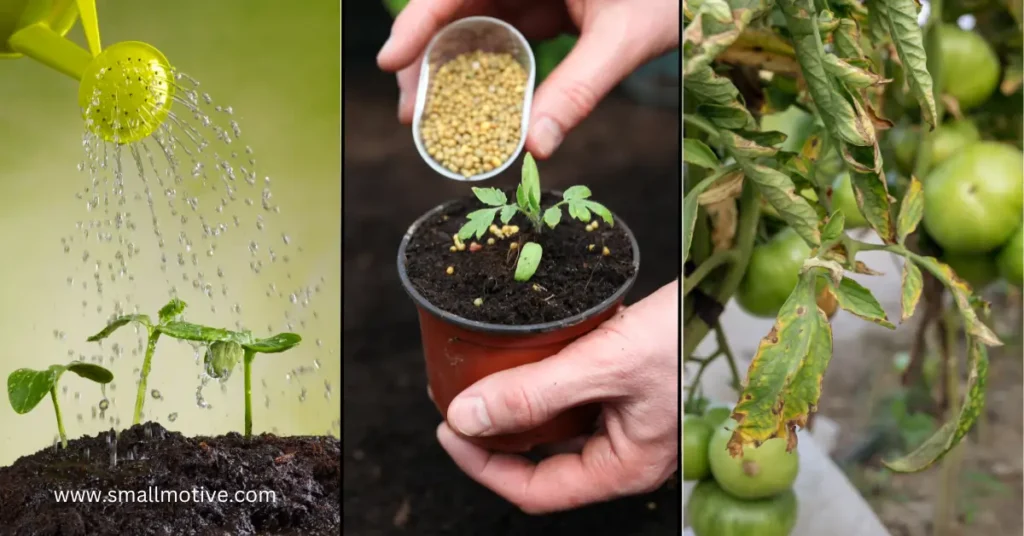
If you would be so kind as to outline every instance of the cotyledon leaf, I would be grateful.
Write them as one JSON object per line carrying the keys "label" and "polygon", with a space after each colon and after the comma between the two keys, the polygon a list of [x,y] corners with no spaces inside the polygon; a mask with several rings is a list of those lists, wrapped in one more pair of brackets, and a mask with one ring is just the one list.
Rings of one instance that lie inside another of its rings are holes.
{"label": "cotyledon leaf", "polygon": [[9,402],[16,413],[21,414],[27,413],[36,407],[43,398],[47,395],[59,376],[54,367],[63,368],[57,365],[46,370],[41,371],[24,368],[16,370],[8,376],[7,385]]}
{"label": "cotyledon leaf", "polygon": [[225,341],[234,341],[236,334],[224,329],[218,328],[213,328],[185,322],[169,322],[162,325],[156,326],[156,330],[168,336],[179,339],[185,340],[206,342]]}
{"label": "cotyledon leaf", "polygon": [[971,297],[971,290],[968,284],[957,276],[951,267],[932,257],[915,256],[910,259],[934,275],[948,288],[953,297],[964,323],[967,333],[974,337],[980,342],[988,346],[1001,346],[1002,343],[991,329],[986,326],[978,317],[974,309]]}
{"label": "cotyledon leaf", "polygon": [[117,317],[109,323],[101,331],[87,339],[88,342],[94,342],[106,338],[118,329],[132,322],[137,322],[147,326],[152,325],[148,315],[136,314],[131,315],[125,315]]}
{"label": "cotyledon leaf", "polygon": [[903,266],[901,277],[901,322],[904,322],[912,316],[921,297],[923,289],[923,280],[921,270],[909,259],[905,259]]}
{"label": "cotyledon leaf", "polygon": [[816,305],[816,281],[820,273],[817,269],[802,273],[795,288],[780,310],[773,328],[761,341],[748,372],[748,382],[741,394],[732,416],[739,422],[729,442],[729,449],[734,456],[742,453],[743,445],[757,445],[776,437],[786,438],[790,450],[796,446],[796,427],[805,425],[810,412],[814,411],[820,395],[822,377],[832,356],[832,334],[828,319]]}
{"label": "cotyledon leaf", "polygon": [[66,370],[73,372],[79,376],[100,384],[110,383],[114,377],[112,372],[105,368],[99,365],[78,361],[74,361],[65,366]]}
{"label": "cotyledon leaf", "polygon": [[256,340],[243,346],[249,350],[267,354],[284,352],[296,346],[301,342],[301,338],[298,334],[292,333],[281,333],[269,338]]}
{"label": "cotyledon leaf", "polygon": [[927,68],[927,58],[924,46],[922,29],[918,24],[918,12],[919,4],[914,0],[881,0],[873,3],[872,8],[880,11],[880,15],[886,23],[903,67],[906,79],[913,93],[920,104],[922,119],[934,128],[937,123],[937,114],[932,77]]}
{"label": "cotyledon leaf", "polygon": [[957,417],[943,425],[939,430],[913,451],[901,458],[890,461],[883,461],[884,465],[894,471],[904,473],[916,472],[926,469],[942,457],[961,441],[971,429],[984,407],[988,367],[987,349],[981,341],[971,338],[968,342],[969,363],[968,388]]}
{"label": "cotyledon leaf", "polygon": [[832,285],[832,290],[837,299],[838,305],[845,310],[859,317],[890,329],[896,328],[888,319],[884,310],[868,289],[864,287],[854,280],[844,276],[839,285]]}

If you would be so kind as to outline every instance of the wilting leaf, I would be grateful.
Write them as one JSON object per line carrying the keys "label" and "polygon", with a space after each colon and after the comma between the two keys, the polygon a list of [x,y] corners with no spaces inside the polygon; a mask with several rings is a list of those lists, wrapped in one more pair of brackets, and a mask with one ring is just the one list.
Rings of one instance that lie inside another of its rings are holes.
{"label": "wilting leaf", "polygon": [[698,203],[702,206],[713,205],[729,199],[737,199],[742,191],[744,175],[742,171],[738,170],[723,175],[698,196]]}
{"label": "wilting leaf", "polygon": [[699,140],[690,138],[684,138],[683,143],[683,157],[685,162],[705,168],[710,169],[715,169],[719,167],[720,163],[717,157],[714,153],[706,144]]}
{"label": "wilting leaf", "polygon": [[884,0],[873,3],[872,8],[880,10],[880,14],[886,21],[904,70],[904,75],[914,95],[920,104],[922,119],[934,128],[937,124],[937,114],[932,77],[927,68],[927,58],[924,46],[922,29],[918,24],[918,3],[914,0]]}
{"label": "wilting leaf", "polygon": [[69,371],[73,372],[79,376],[100,384],[105,384],[111,382],[114,377],[111,371],[99,365],[77,361],[73,361],[64,367]]}
{"label": "wilting leaf", "polygon": [[860,89],[883,84],[888,81],[871,72],[853,65],[841,59],[834,55],[825,54],[825,66],[827,71],[841,80],[851,88]]}
{"label": "wilting leaf", "polygon": [[171,320],[175,317],[183,313],[187,305],[184,301],[174,298],[158,311],[159,322],[163,323]]}
{"label": "wilting leaf", "polygon": [[747,159],[757,159],[757,158],[774,156],[778,151],[776,147],[761,145],[756,141],[744,137],[734,132],[728,131],[721,131],[721,138],[729,150],[738,161],[740,158]]}
{"label": "wilting leaf", "polygon": [[968,339],[969,365],[968,390],[956,419],[945,423],[938,431],[912,452],[896,460],[882,462],[891,470],[902,473],[917,472],[925,469],[941,458],[961,441],[971,429],[984,407],[988,367],[987,349],[980,340]]}
{"label": "wilting leaf", "polygon": [[132,315],[126,315],[117,317],[109,323],[103,330],[87,339],[88,342],[94,342],[106,338],[118,329],[132,322],[137,322],[147,326],[151,325],[150,318],[146,315],[140,315],[134,314]]}
{"label": "wilting leaf", "polygon": [[823,228],[821,234],[821,239],[822,243],[828,243],[839,239],[842,235],[845,223],[845,218],[843,214],[840,210],[837,210],[830,216],[828,221]]}
{"label": "wilting leaf", "polygon": [[1001,346],[1002,342],[998,338],[978,317],[973,307],[970,288],[968,284],[957,276],[951,267],[932,257],[915,256],[912,260],[931,273],[943,283],[949,290],[953,297],[964,323],[967,333],[977,338],[978,341],[988,346]]}
{"label": "wilting leaf", "polygon": [[896,237],[891,215],[890,204],[886,179],[881,169],[881,157],[877,145],[870,147],[856,147],[847,145],[843,147],[842,155],[849,168],[852,186],[858,206],[865,218],[883,241],[890,244],[895,242]]}
{"label": "wilting leaf", "polygon": [[702,104],[697,107],[697,113],[701,116],[707,119],[718,128],[733,130],[738,130],[748,128],[754,126],[752,118],[749,113],[732,106],[719,105],[715,104]]}
{"label": "wilting leaf", "polygon": [[905,259],[902,271],[901,280],[901,322],[904,322],[912,316],[921,297],[923,288],[923,279],[919,268],[910,259]]}
{"label": "wilting leaf", "polygon": [[269,338],[257,340],[249,344],[245,345],[247,349],[260,353],[279,353],[290,349],[297,345],[301,342],[301,337],[293,333],[281,333]]}
{"label": "wilting leaf", "polygon": [[747,177],[758,185],[758,190],[787,223],[812,247],[820,246],[821,236],[818,226],[818,214],[805,198],[796,193],[795,186],[790,178],[777,170],[762,165],[747,165],[743,168]]}
{"label": "wilting leaf", "polygon": [[858,25],[853,19],[845,18],[839,20],[839,26],[833,34],[833,41],[839,56],[847,59],[864,58],[865,54],[860,43],[860,31]]}
{"label": "wilting leaf", "polygon": [[683,204],[683,261],[685,262],[688,257],[689,251],[693,236],[699,207],[699,198],[701,194],[715,183],[719,179],[730,173],[735,172],[737,166],[731,165],[720,169],[714,174],[703,179],[686,194]]}
{"label": "wilting leaf", "polygon": [[909,186],[903,197],[897,221],[897,238],[899,243],[903,244],[906,238],[915,231],[923,216],[924,204],[922,183],[913,175]]}
{"label": "wilting leaf", "polygon": [[169,322],[155,327],[156,330],[171,337],[183,340],[198,341],[204,342],[227,341],[234,340],[234,334],[226,329],[214,328],[193,324],[186,322]]}
{"label": "wilting leaf", "polygon": [[785,438],[791,451],[797,444],[796,426],[805,426],[809,414],[814,411],[821,392],[821,381],[832,355],[832,334],[828,319],[816,305],[816,269],[802,274],[796,287],[782,307],[771,331],[761,341],[748,372],[748,381],[734,410],[733,417],[739,422],[729,443],[730,451],[735,455],[741,453],[744,445],[758,444],[775,437]]}
{"label": "wilting leaf", "polygon": [[843,279],[838,286],[833,285],[833,292],[836,297],[840,307],[866,320],[891,329],[895,327],[888,319],[884,310],[868,289],[864,287],[854,280],[848,277]]}

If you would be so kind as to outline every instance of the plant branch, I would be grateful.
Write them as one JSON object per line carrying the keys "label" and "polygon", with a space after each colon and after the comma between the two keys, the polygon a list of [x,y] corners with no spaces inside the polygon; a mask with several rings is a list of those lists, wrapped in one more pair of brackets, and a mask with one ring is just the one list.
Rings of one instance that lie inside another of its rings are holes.
{"label": "plant branch", "polygon": [[50,394],[56,417],[56,421],[61,442],[63,449],[67,449],[68,445],[67,438],[63,424],[62,416],[58,400],[56,388],[56,383],[50,388]]}
{"label": "plant branch", "polygon": [[735,249],[730,250],[720,251],[715,253],[699,264],[692,274],[685,278],[683,293],[684,297],[690,293],[699,283],[713,271],[720,266],[724,264],[735,262],[740,253]]}
{"label": "plant branch", "polygon": [[726,356],[727,360],[733,380],[732,386],[737,392],[741,391],[741,380],[735,358],[732,352],[720,322],[717,322],[714,329],[719,350],[718,351]]}
{"label": "plant branch", "polygon": [[133,424],[140,424],[147,392],[148,376],[151,370],[152,360],[157,342],[162,333],[148,326],[148,339],[146,351],[140,375],[139,385],[133,419]]}

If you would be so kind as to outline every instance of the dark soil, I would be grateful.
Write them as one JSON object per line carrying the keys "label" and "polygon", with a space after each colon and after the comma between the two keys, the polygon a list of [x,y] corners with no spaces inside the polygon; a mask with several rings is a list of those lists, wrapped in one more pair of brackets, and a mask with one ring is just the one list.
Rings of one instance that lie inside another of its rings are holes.
{"label": "dark soil", "polygon": [[[508,223],[519,227],[520,232],[500,240],[489,233],[477,243],[481,249],[470,251],[475,238],[466,241],[467,249],[452,252],[453,236],[466,221],[465,214],[481,208],[480,202],[471,196],[456,202],[419,227],[412,237],[406,250],[407,273],[416,290],[434,306],[467,319],[494,324],[513,325],[537,324],[565,319],[595,307],[622,287],[634,273],[632,248],[628,236],[621,226],[608,226],[602,221],[595,231],[585,231],[586,224],[569,218],[563,208],[563,220],[553,229],[545,227],[540,234],[534,230],[526,217],[519,213]],[[527,283],[514,280],[518,249],[510,250],[513,243],[520,247],[527,242],[537,242],[543,249],[541,261],[533,277]],[[562,197],[545,193],[541,198],[542,210],[560,201]],[[506,192],[508,199],[514,199],[514,189]],[[483,298],[482,306],[473,305],[476,298]],[[495,238],[495,243],[488,246],[486,238]],[[447,267],[453,267],[453,275],[446,274]],[[610,254],[602,255],[606,246]]]}
{"label": "dark soil", "polygon": [[[112,432],[70,441],[67,449],[49,448],[16,461],[11,467],[0,468],[0,533],[11,536],[196,535],[317,535],[338,534],[340,521],[340,454],[338,440],[332,437],[278,437],[266,434],[248,440],[236,433],[218,437],[188,438],[149,422],[126,429],[115,440]],[[273,490],[277,501],[241,502],[204,501],[200,490],[185,502],[176,502],[168,497],[160,498],[159,492],[190,492],[196,488],[214,494],[223,490],[230,501],[238,491]],[[85,500],[58,502],[53,494],[58,491],[98,491],[103,495],[95,502]],[[116,498],[118,493],[130,492],[136,501]]]}

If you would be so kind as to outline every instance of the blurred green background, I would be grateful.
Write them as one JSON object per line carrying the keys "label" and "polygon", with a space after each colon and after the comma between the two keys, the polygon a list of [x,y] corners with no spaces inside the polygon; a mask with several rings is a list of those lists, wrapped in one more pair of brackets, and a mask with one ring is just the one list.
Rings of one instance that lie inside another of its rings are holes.
{"label": "blurred green background", "polygon": [[[173,2],[97,0],[103,45],[128,40],[146,41],[161,50],[176,68],[199,80],[219,105],[232,106],[243,131],[242,141],[255,151],[257,175],[273,177],[273,199],[282,208],[275,218],[276,233],[286,232],[302,248],[286,269],[267,269],[258,281],[240,281],[230,299],[241,303],[245,325],[281,327],[298,318],[269,300],[254,299],[268,282],[314,284],[322,288],[296,331],[303,335],[304,344],[289,353],[258,358],[254,370],[255,433],[274,430],[281,434],[340,434],[340,254],[341,241],[340,152],[340,3],[336,0],[308,0],[298,3],[275,0],[177,0]],[[78,268],[62,249],[61,238],[75,234],[75,223],[89,218],[84,201],[75,197],[88,183],[88,176],[75,168],[84,159],[81,145],[83,125],[76,102],[77,82],[28,59],[0,60],[0,132],[6,133],[0,148],[0,239],[6,260],[0,268],[0,301],[7,305],[0,315],[0,378],[20,367],[45,368],[48,364],[69,361],[69,355],[109,354],[110,345],[100,347],[84,340],[105,323],[111,312],[80,306],[83,294],[64,283]],[[242,430],[241,373],[231,379],[224,394],[215,384],[204,391],[211,410],[197,408],[196,390],[199,367],[189,346],[161,341],[148,383],[162,393],[162,400],[148,399],[145,412],[166,427],[192,436]],[[70,374],[63,381],[70,391],[60,397],[69,438],[112,428],[109,417],[121,418],[120,428],[130,425],[139,359],[127,354],[113,365],[117,387],[107,394],[113,403],[103,421],[90,416],[102,396],[96,387]],[[30,415],[15,415],[5,400],[0,405],[0,466],[51,444],[56,432],[51,404],[46,400]],[[167,284],[156,262],[137,261],[134,297],[144,313],[153,314],[167,299]],[[217,260],[237,274],[248,272],[247,237],[242,233],[223,238]],[[191,302],[186,319],[231,327],[235,320]],[[85,46],[78,24],[68,37]],[[134,348],[134,335],[126,333],[117,340]],[[297,377],[288,374],[301,366],[313,371]],[[140,248],[153,236],[140,233]]]}

